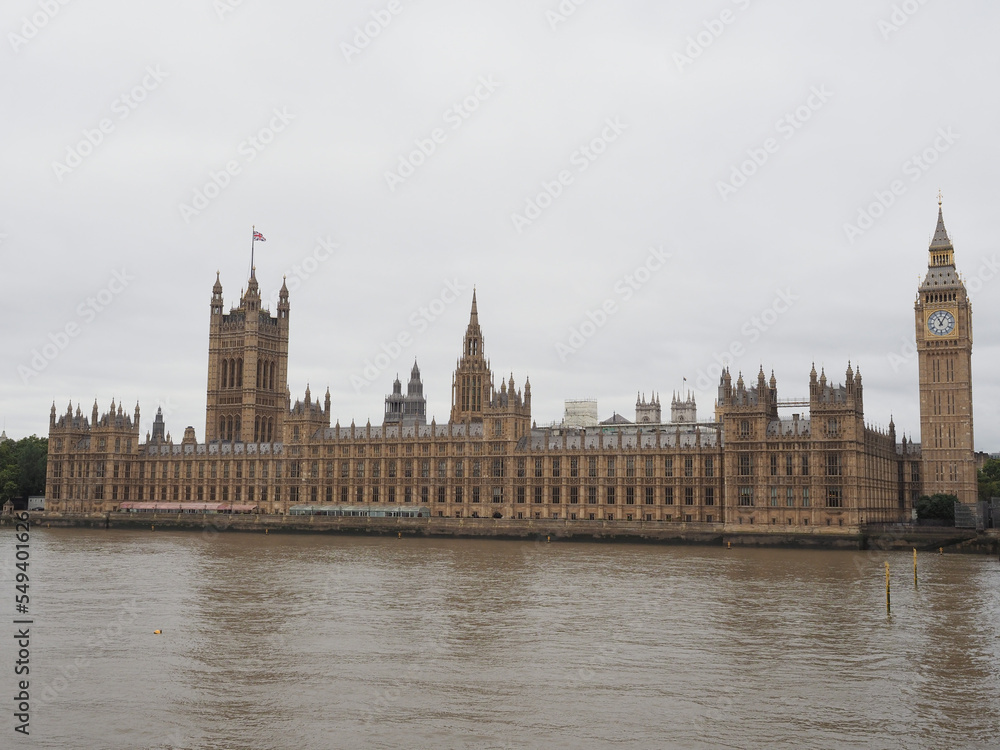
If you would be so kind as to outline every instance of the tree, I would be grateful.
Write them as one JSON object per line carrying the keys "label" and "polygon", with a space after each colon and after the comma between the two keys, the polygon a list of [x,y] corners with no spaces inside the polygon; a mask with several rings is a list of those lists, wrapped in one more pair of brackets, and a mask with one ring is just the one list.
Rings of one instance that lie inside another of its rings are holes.
{"label": "tree", "polygon": [[47,439],[30,436],[17,441],[9,440],[0,443],[0,503],[13,498],[44,494],[45,488],[47,453]]}
{"label": "tree", "polygon": [[979,499],[982,501],[988,501],[992,498],[1000,498],[1000,459],[988,459],[978,473],[979,493]]}
{"label": "tree", "polygon": [[20,479],[19,492],[22,496],[41,495],[45,493],[47,461],[47,439],[31,436],[18,441],[20,455],[19,460]]}
{"label": "tree", "polygon": [[954,523],[954,509],[958,499],[955,495],[939,493],[929,496],[922,496],[914,503],[919,519],[935,519],[947,521]]}
{"label": "tree", "polygon": [[4,503],[8,500],[12,499],[17,496],[17,475],[14,467],[6,467],[0,470],[0,504]]}

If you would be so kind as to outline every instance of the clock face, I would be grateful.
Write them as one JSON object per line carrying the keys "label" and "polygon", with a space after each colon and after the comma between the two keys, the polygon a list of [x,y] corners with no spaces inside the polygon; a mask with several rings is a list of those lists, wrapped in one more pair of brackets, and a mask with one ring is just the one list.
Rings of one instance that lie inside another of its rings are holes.
{"label": "clock face", "polygon": [[939,336],[943,336],[952,332],[955,326],[955,318],[949,311],[939,310],[930,315],[927,320],[928,328],[932,334]]}

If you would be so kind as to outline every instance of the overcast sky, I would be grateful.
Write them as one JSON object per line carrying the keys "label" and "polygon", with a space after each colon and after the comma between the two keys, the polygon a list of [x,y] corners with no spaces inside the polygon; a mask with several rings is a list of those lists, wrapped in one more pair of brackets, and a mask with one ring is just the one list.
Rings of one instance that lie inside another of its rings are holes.
{"label": "overcast sky", "polygon": [[453,376],[475,284],[486,353],[498,378],[532,379],[533,416],[540,425],[561,418],[565,398],[597,398],[601,416],[633,415],[636,394],[693,388],[702,420],[712,418],[720,359],[728,351],[734,375],[775,371],[781,399],[805,396],[812,362],[840,383],[849,360],[864,373],[866,420],[920,438],[913,305],[943,190],[945,221],[973,302],[976,449],[1000,450],[1000,248],[997,243],[999,6],[986,0],[810,3],[770,0],[659,3],[641,0],[290,2],[187,0],[164,3],[7,0],[1,12],[0,247],[4,328],[0,413],[8,436],[46,435],[49,405],[141,403],[143,436],[160,404],[175,440],[189,424],[204,438],[209,299],[218,269],[228,310],[248,280],[252,224],[267,237],[256,249],[257,279],[269,297],[287,274],[291,291],[289,385],[293,398],[331,388],[334,420],[379,423],[396,372],[405,380],[416,356],[423,374],[429,415],[447,421]]}

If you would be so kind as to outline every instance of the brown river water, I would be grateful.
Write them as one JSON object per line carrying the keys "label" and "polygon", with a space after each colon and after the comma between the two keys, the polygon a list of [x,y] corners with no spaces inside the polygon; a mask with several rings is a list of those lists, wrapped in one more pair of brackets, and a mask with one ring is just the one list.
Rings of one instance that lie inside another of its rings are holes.
{"label": "brown river water", "polygon": [[[0,748],[147,748],[151,749],[338,748],[980,748],[1000,748],[1000,564],[994,557],[920,554],[914,587],[912,553],[731,549],[711,547],[148,531],[32,529],[30,540],[30,736],[14,732],[15,582],[13,530],[0,528],[3,612],[0,646]],[[886,615],[884,561],[891,564],[892,612]]]}

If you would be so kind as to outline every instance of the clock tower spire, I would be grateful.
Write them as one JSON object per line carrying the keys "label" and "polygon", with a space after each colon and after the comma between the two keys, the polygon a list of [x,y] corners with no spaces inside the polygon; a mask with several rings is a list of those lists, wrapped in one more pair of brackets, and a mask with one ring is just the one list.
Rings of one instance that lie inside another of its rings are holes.
{"label": "clock tower spire", "polygon": [[977,479],[974,450],[971,356],[972,346],[972,313],[966,289],[956,271],[953,246],[945,227],[939,193],[939,210],[936,228],[929,247],[928,271],[918,291],[915,306],[916,341],[919,365],[921,442],[924,494],[946,493],[956,495],[963,504],[977,502]]}

